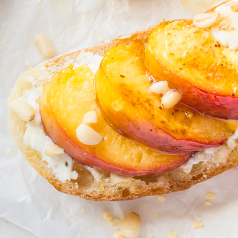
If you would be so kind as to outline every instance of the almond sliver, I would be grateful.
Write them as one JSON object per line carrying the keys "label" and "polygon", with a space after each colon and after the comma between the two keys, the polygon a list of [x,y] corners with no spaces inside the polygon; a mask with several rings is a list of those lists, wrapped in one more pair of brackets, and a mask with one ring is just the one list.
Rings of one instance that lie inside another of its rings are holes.
{"label": "almond sliver", "polygon": [[196,15],[193,19],[193,23],[196,27],[201,28],[206,28],[210,27],[216,22],[218,15],[218,13],[214,12],[210,13],[205,13]]}
{"label": "almond sliver", "polygon": [[33,108],[30,104],[23,100],[19,99],[14,99],[10,102],[9,106],[10,110],[19,118],[24,121],[28,122],[33,120],[35,116],[35,112]]}

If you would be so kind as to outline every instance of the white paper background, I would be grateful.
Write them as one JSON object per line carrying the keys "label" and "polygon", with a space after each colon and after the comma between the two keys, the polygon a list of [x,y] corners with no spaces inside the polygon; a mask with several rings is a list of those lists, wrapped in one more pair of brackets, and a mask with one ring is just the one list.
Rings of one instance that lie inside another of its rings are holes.
{"label": "white paper background", "polygon": [[[122,219],[124,215],[132,211],[138,213],[142,220],[142,227],[139,237],[143,238],[150,237],[151,232],[156,237],[168,237],[169,232],[176,231],[179,238],[238,237],[238,169],[234,169],[183,192],[165,195],[165,202],[159,202],[157,197],[148,197],[132,201],[120,202],[92,202],[58,192],[43,178],[36,173],[25,161],[19,152],[12,139],[7,124],[7,100],[10,90],[19,75],[27,69],[29,62],[33,67],[45,60],[38,53],[34,44],[34,36],[41,32],[48,36],[54,43],[57,49],[57,55],[98,44],[98,40],[101,36],[107,41],[111,40],[120,35],[150,27],[159,23],[164,17],[166,20],[190,17],[183,10],[179,0],[86,0],[76,1],[72,14],[67,18],[60,17],[53,12],[49,0],[32,1],[28,0],[0,0],[0,131],[0,216],[30,231],[41,238],[88,237],[108,238],[113,236],[114,230],[103,217],[103,212],[108,211],[114,216]],[[205,205],[207,191],[216,193],[216,197],[212,202],[212,206]],[[192,222],[197,220],[202,217],[203,228],[193,229]],[[6,154],[7,148],[11,148],[11,153]],[[153,215],[158,213],[157,218]]]}

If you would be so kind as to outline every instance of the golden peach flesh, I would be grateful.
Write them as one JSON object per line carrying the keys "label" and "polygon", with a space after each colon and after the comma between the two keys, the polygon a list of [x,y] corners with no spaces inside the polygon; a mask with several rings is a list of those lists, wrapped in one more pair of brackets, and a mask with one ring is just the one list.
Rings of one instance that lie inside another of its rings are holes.
{"label": "golden peach flesh", "polygon": [[[94,76],[90,69],[86,66],[82,66],[74,69],[72,65],[56,74],[45,86],[40,104],[40,110],[45,130],[55,143],[65,150],[72,158],[80,163],[105,171],[113,173],[131,176],[158,174],[175,168],[181,165],[189,156],[189,154],[175,155],[164,154],[151,149],[144,145],[131,140],[117,133],[105,120],[97,104],[94,86]],[[83,118],[88,111],[96,111],[98,119],[97,123],[90,124],[90,127],[102,136],[105,139],[97,145],[85,145],[78,140],[76,133],[78,126],[83,123]]]}

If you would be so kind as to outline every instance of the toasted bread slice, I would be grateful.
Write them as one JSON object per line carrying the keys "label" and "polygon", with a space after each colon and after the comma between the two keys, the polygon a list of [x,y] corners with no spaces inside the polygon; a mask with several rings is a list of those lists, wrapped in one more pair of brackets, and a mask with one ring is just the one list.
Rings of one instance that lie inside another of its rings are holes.
{"label": "toasted bread slice", "polygon": [[[25,158],[34,169],[45,178],[57,189],[62,192],[80,197],[85,199],[96,200],[128,200],[150,195],[156,195],[174,192],[184,190],[196,184],[206,180],[238,165],[238,153],[235,142],[235,135],[228,139],[228,143],[219,147],[201,151],[196,154],[184,165],[174,170],[159,175],[136,177],[124,177],[90,168],[74,161],[73,168],[78,174],[78,179],[64,182],[61,182],[48,166],[47,162],[43,161],[41,153],[24,144],[24,136],[26,129],[26,123],[17,117],[14,113],[10,112],[9,119],[9,125],[14,138],[21,152]],[[37,67],[21,75],[17,81],[10,95],[9,102],[14,99],[22,96],[24,91],[29,89],[34,86],[27,79],[32,76],[36,82],[35,87],[41,87],[57,72],[75,61],[77,57],[82,51],[77,51],[54,58],[43,63]],[[120,45],[129,45],[134,41],[138,39],[147,42],[149,35],[153,28],[118,38],[110,43],[86,49],[84,51],[103,56],[109,48]]]}

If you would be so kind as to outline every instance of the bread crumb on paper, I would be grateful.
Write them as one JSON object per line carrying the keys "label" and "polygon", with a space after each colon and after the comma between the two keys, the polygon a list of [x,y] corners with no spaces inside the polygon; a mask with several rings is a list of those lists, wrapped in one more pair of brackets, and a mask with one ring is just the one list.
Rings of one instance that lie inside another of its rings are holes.
{"label": "bread crumb on paper", "polygon": [[161,196],[159,196],[158,199],[160,202],[164,202],[165,201],[165,197]]}
{"label": "bread crumb on paper", "polygon": [[4,27],[6,25],[3,23],[1,23],[1,26]]}
{"label": "bread crumb on paper", "polygon": [[83,212],[85,212],[85,209],[83,208],[80,210]]}
{"label": "bread crumb on paper", "polygon": [[202,223],[198,221],[196,221],[192,223],[193,227],[196,228],[201,228],[202,227]]}
{"label": "bread crumb on paper", "polygon": [[206,195],[206,199],[215,199],[216,195],[213,193],[207,193]]}
{"label": "bread crumb on paper", "polygon": [[85,15],[82,16],[83,21],[87,20],[86,19]]}
{"label": "bread crumb on paper", "polygon": [[104,38],[103,37],[99,37],[98,41],[101,42],[105,41],[104,40]]}
{"label": "bread crumb on paper", "polygon": [[200,217],[196,220],[199,222],[203,221],[202,220],[202,218]]}
{"label": "bread crumb on paper", "polygon": [[124,238],[124,237],[120,231],[116,231],[115,233],[114,231],[114,238]]}
{"label": "bread crumb on paper", "polygon": [[152,233],[149,234],[150,237],[154,237],[154,234]]}
{"label": "bread crumb on paper", "polygon": [[110,224],[108,225],[114,225],[115,222],[112,220],[111,219],[108,223]]}
{"label": "bread crumb on paper", "polygon": [[178,238],[177,233],[176,232],[172,232],[170,233],[169,233],[168,237],[171,238]]}
{"label": "bread crumb on paper", "polygon": [[108,212],[104,212],[104,214],[103,214],[105,219],[109,221],[113,218],[112,217],[110,213]]}
{"label": "bread crumb on paper", "polygon": [[116,223],[120,223],[121,222],[119,218],[115,218],[114,220]]}
{"label": "bread crumb on paper", "polygon": [[213,204],[209,201],[207,201],[206,200],[205,205],[210,206]]}
{"label": "bread crumb on paper", "polygon": [[7,154],[11,153],[11,148],[8,148],[6,152]]}
{"label": "bread crumb on paper", "polygon": [[91,233],[93,231],[89,230],[88,229],[88,233]]}
{"label": "bread crumb on paper", "polygon": [[155,212],[154,217],[158,217],[158,213],[156,213]]}
{"label": "bread crumb on paper", "polygon": [[33,68],[31,64],[29,64],[31,63],[27,61],[26,63],[25,61],[25,66],[29,67],[29,69],[32,69]]}

